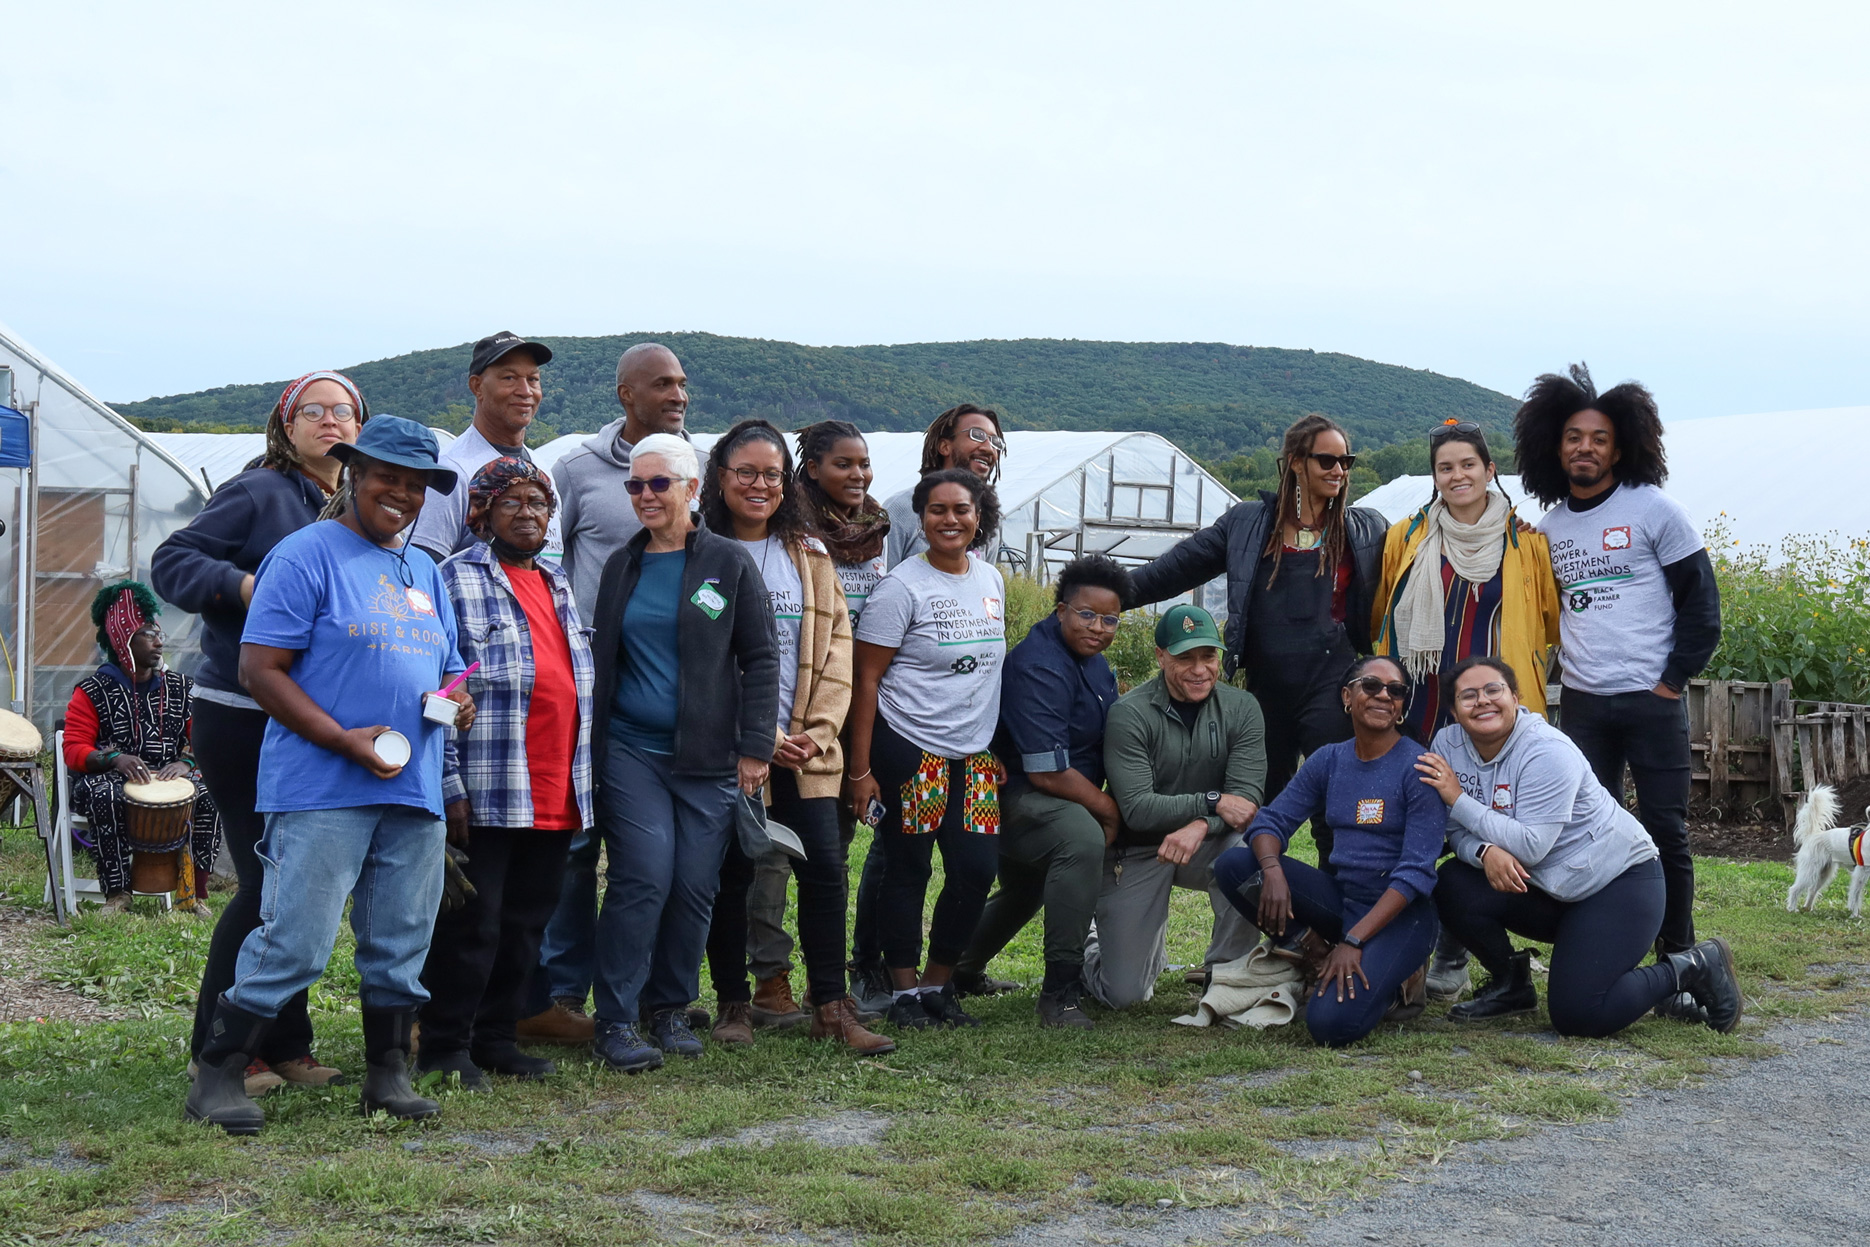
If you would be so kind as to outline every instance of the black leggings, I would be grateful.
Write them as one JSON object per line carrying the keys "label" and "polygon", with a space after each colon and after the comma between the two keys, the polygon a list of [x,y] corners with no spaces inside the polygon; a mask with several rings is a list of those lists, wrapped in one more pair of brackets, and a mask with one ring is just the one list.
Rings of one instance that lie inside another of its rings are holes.
{"label": "black leggings", "polygon": [[1609,1037],[1632,1023],[1677,991],[1675,974],[1666,964],[1637,967],[1652,946],[1662,922],[1665,903],[1664,872],[1655,858],[1630,867],[1594,894],[1576,902],[1563,902],[1530,885],[1524,894],[1495,891],[1481,870],[1452,857],[1441,865],[1434,897],[1442,921],[1495,977],[1504,977],[1513,950],[1509,932],[1553,945],[1547,989],[1548,1010],[1553,1027],[1562,1035],[1592,1038]]}
{"label": "black leggings", "polygon": [[959,961],[979,922],[998,866],[998,836],[970,832],[965,824],[966,759],[951,759],[948,768],[949,796],[943,818],[933,834],[908,834],[902,829],[901,786],[917,772],[924,751],[892,730],[879,713],[873,730],[871,760],[886,811],[875,831],[873,850],[885,854],[884,871],[877,895],[877,924],[881,934],[885,964],[891,969],[917,969],[922,955],[922,920],[935,847],[941,847],[945,880],[931,919],[928,941],[928,962],[951,967]]}
{"label": "black leggings", "polygon": [[[255,811],[259,755],[268,717],[264,712],[208,702],[197,696],[192,703],[192,742],[200,773],[220,813],[227,849],[236,870],[238,889],[223,908],[213,930],[198,1001],[190,1054],[200,1055],[219,996],[233,986],[238,955],[246,936],[259,926],[264,868],[254,850],[264,832],[264,816]],[[308,989],[298,992],[284,1004],[256,1056],[272,1064],[312,1053],[313,1032],[307,1009]]]}
{"label": "black leggings", "polygon": [[[804,861],[788,859],[798,883],[798,933],[813,1005],[828,1004],[844,998],[843,953],[847,891],[844,850],[840,836],[835,797],[802,798],[799,794],[795,774],[776,765],[770,772],[772,803],[768,815],[798,833],[807,855]],[[747,897],[755,865],[740,849],[737,838],[730,838],[710,925],[707,948],[710,973],[719,1002],[749,1002]]]}

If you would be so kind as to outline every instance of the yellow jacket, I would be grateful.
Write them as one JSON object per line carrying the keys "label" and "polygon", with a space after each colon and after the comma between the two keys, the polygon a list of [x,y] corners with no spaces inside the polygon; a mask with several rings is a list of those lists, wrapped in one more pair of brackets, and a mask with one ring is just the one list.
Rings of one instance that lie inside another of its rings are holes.
{"label": "yellow jacket", "polygon": [[[1498,656],[1514,669],[1520,687],[1519,702],[1544,716],[1546,708],[1545,686],[1552,653],[1559,641],[1561,606],[1547,538],[1536,531],[1519,532],[1516,512],[1510,509],[1506,521],[1506,544],[1503,554]],[[1373,609],[1372,632],[1376,654],[1397,657],[1397,648],[1393,632],[1393,611],[1426,531],[1427,505],[1388,528],[1383,550],[1381,575]]]}

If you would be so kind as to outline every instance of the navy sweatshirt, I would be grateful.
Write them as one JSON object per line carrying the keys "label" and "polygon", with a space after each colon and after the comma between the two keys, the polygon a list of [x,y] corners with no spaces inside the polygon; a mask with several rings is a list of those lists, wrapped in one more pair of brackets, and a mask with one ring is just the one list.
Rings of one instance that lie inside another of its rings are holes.
{"label": "navy sweatshirt", "polygon": [[158,545],[151,562],[152,588],[166,602],[201,617],[203,662],[195,677],[199,686],[243,695],[237,676],[240,640],[247,613],[239,592],[243,577],[256,572],[265,556],[284,538],[315,521],[327,499],[316,483],[299,472],[285,474],[266,468],[252,468],[222,483],[196,518]]}

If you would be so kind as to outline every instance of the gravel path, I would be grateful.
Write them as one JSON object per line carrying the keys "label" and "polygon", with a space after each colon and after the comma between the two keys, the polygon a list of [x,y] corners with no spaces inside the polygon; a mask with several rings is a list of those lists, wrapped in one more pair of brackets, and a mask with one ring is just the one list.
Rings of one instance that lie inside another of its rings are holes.
{"label": "gravel path", "polygon": [[112,1010],[72,990],[49,983],[37,976],[45,954],[32,946],[39,933],[55,925],[46,913],[6,906],[0,908],[0,1023],[46,1021],[103,1022],[126,1016],[124,1011]]}

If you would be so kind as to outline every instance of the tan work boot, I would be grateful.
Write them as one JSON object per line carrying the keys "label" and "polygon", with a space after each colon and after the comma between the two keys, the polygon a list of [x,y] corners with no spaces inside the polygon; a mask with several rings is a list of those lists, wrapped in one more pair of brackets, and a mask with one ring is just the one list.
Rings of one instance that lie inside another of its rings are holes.
{"label": "tan work boot", "polygon": [[1427,967],[1426,963],[1403,982],[1399,990],[1397,1000],[1384,1016],[1383,1022],[1404,1022],[1412,1020],[1424,1012],[1427,1000]]}
{"label": "tan work boot", "polygon": [[591,1043],[594,1037],[595,1022],[583,1010],[581,1001],[573,1002],[566,998],[555,998],[549,1008],[532,1017],[520,1019],[515,1026],[518,1040],[526,1042],[547,1043],[575,1046]]}
{"label": "tan work boot", "polygon": [[746,1046],[754,1043],[753,1024],[750,1006],[747,1002],[721,1002],[720,1007],[720,1016],[712,1028],[711,1037],[714,1042],[726,1045]]}
{"label": "tan work boot", "polygon": [[814,1039],[831,1039],[852,1049],[859,1056],[878,1055],[894,1051],[896,1046],[893,1040],[868,1030],[859,1022],[855,1002],[848,996],[839,1000],[815,1007],[809,1035]]}
{"label": "tan work boot", "polygon": [[751,1016],[753,1025],[763,1028],[786,1029],[806,1021],[809,1015],[799,1006],[792,993],[788,974],[783,973],[767,979],[757,980],[751,1004]]}

